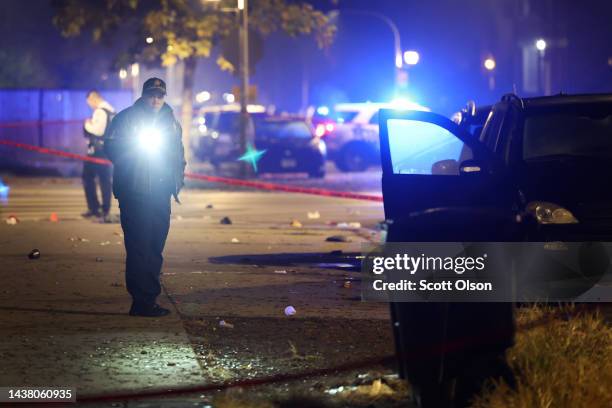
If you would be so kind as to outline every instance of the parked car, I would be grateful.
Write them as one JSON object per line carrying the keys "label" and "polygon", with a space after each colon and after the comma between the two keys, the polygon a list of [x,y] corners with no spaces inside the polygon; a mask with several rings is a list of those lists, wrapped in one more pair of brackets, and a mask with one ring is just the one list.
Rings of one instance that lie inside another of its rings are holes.
{"label": "parked car", "polygon": [[334,105],[333,109],[327,108],[322,112],[326,115],[316,114],[311,118],[317,134],[325,139],[327,146],[329,159],[334,161],[339,170],[346,172],[363,171],[370,166],[379,163],[380,155],[378,132],[379,128],[378,113],[380,109],[398,109],[429,110],[415,103],[404,101],[395,103],[346,103]]}
{"label": "parked car", "polygon": [[[321,178],[325,176],[326,147],[325,142],[315,135],[313,129],[303,117],[277,117],[257,114],[251,116],[249,131],[253,137],[257,150],[265,152],[258,163],[258,173],[303,172],[314,178]],[[210,147],[210,162],[217,167],[230,162],[236,162],[243,153],[240,148],[239,133],[236,131],[223,134],[212,140]],[[237,122],[233,122],[236,127]]]}
{"label": "parked car", "polygon": [[[534,98],[522,98],[508,94],[493,106],[477,139],[466,127],[440,115],[429,112],[382,110],[380,140],[383,175],[382,180],[385,216],[388,221],[387,242],[466,242],[525,241],[554,243],[542,245],[541,251],[564,251],[563,242],[578,241],[578,253],[567,254],[579,260],[576,271],[563,263],[556,263],[545,283],[553,298],[557,295],[573,297],[583,294],[596,284],[610,265],[609,255],[599,242],[612,240],[612,189],[608,187],[612,174],[612,95],[562,95]],[[504,360],[505,350],[512,345],[514,332],[511,303],[391,303],[391,312],[398,356],[402,375],[410,380],[422,406],[446,406],[466,404],[470,393],[476,392],[487,377],[502,378],[511,383],[512,377]],[[440,353],[414,358],[419,350],[432,350],[438,348]],[[533,266],[519,259],[517,268]]]}
{"label": "parked car", "polygon": [[[200,109],[194,116],[192,121],[191,136],[190,141],[193,153],[198,160],[203,161],[211,161],[212,147],[218,139],[227,140],[236,138],[239,133],[240,119],[240,105],[236,103],[223,105],[207,106]],[[266,116],[266,108],[262,105],[250,104],[246,107],[252,117]]]}

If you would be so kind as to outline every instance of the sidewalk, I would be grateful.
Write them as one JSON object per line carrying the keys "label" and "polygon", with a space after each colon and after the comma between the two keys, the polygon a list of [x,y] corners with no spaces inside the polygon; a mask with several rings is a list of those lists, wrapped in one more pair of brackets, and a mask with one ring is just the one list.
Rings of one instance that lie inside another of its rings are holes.
{"label": "sidewalk", "polygon": [[[123,272],[123,251],[118,250],[121,238],[113,233],[121,229],[116,225],[96,225],[86,221],[64,221],[59,223],[37,222],[35,232],[31,228],[33,223],[24,222],[14,226],[0,225],[0,236],[10,239],[10,246],[3,242],[0,253],[3,265],[0,269],[0,278],[3,283],[0,293],[0,330],[3,335],[0,350],[3,368],[0,372],[0,385],[5,386],[75,386],[79,396],[107,393],[137,392],[143,390],[197,384],[202,379],[202,372],[177,313],[162,319],[133,318],[127,315],[131,300],[125,290]],[[41,259],[29,261],[26,256],[35,247],[41,249]],[[88,237],[90,242],[69,241],[77,236]],[[163,306],[172,308],[164,295],[159,299]],[[112,244],[100,246],[107,241]]]}

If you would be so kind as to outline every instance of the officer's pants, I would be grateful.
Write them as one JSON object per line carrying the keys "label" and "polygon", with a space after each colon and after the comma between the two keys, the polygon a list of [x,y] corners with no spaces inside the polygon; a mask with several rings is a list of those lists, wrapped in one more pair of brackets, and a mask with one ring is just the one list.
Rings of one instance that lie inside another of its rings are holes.
{"label": "officer's pants", "polygon": [[[109,166],[97,163],[85,162],[83,166],[83,171],[82,175],[83,183],[87,204],[89,211],[96,213],[102,210],[103,214],[109,214],[111,203],[111,192],[112,188],[111,184],[112,168]],[[102,205],[100,205],[97,192],[96,177],[98,177],[102,198]]]}
{"label": "officer's pants", "polygon": [[169,229],[171,208],[170,195],[165,193],[139,195],[119,198],[120,213],[126,251],[126,287],[133,299],[134,304],[144,308],[153,306],[161,291],[160,276],[163,259],[162,255]]}

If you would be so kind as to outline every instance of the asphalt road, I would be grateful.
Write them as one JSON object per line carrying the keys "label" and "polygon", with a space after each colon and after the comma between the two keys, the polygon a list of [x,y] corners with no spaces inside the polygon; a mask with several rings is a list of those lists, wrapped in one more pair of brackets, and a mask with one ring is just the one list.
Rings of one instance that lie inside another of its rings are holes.
{"label": "asphalt road", "polygon": [[[393,348],[387,304],[360,302],[360,273],[354,269],[363,246],[381,239],[375,225],[383,219],[382,203],[283,193],[188,188],[182,195],[182,205],[173,204],[172,225],[166,248],[161,304],[173,308],[173,315],[158,320],[126,316],[130,300],[123,283],[124,252],[119,224],[101,224],[81,219],[79,215],[85,208],[80,179],[48,179],[3,177],[11,189],[8,202],[1,206],[0,243],[0,277],[4,283],[0,293],[0,321],[5,341],[0,344],[0,357],[5,364],[0,372],[0,385],[76,385],[79,396],[112,395],[208,384],[319,369],[391,355]],[[360,191],[376,193],[376,172],[357,175],[335,174],[322,182],[300,181],[338,189],[350,182],[363,187]],[[283,392],[300,391],[324,395],[330,387],[353,382],[356,373],[341,378],[329,376],[282,387]],[[389,366],[362,370],[361,380],[392,372]],[[39,260],[29,260],[27,254],[36,247],[42,254]],[[10,226],[4,220],[14,214],[21,222]],[[329,236],[340,236],[345,242],[326,242]],[[297,311],[292,317],[284,313],[289,305]],[[220,219],[229,216],[232,225],[221,225]],[[350,228],[339,228],[338,224],[359,222]],[[48,221],[53,212],[60,221]]]}

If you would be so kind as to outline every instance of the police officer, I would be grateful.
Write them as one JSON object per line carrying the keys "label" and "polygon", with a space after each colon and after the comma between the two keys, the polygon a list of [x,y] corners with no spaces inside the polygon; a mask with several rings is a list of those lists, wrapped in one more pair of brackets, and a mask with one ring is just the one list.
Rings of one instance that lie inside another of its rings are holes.
{"label": "police officer", "polygon": [[[103,164],[88,162],[84,162],[82,177],[88,210],[81,215],[85,218],[89,218],[101,216],[105,222],[110,222],[109,214],[111,205],[111,185],[112,171],[111,167]],[[86,102],[93,111],[92,117],[85,120],[83,131],[85,137],[88,141],[88,145],[87,156],[97,158],[106,158],[103,146],[103,137],[106,130],[111,121],[114,111],[113,107],[103,99],[99,92],[92,90],[87,93]],[[102,196],[102,204],[100,205],[97,193],[96,178],[98,179]]]}
{"label": "police officer", "polygon": [[178,194],[183,186],[185,162],[181,128],[169,105],[165,103],[166,83],[158,78],[150,78],[144,83],[141,97],[130,107],[117,114],[105,136],[105,150],[114,165],[114,175],[113,192],[119,203],[121,219],[126,251],[126,287],[133,300],[129,313],[133,316],[158,317],[168,315],[170,311],[156,304],[156,298],[161,293],[160,276],[163,259],[162,254],[169,229],[172,195],[178,203]]}

